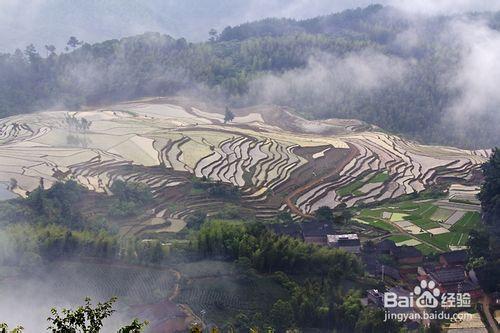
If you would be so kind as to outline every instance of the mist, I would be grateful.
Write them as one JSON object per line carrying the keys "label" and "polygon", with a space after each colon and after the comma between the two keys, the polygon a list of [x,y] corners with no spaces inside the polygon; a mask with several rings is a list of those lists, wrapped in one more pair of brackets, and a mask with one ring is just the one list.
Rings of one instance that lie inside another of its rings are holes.
{"label": "mist", "polygon": [[[500,32],[492,28],[486,20],[473,19],[465,14],[451,17],[437,29],[433,25],[433,16],[429,16],[430,8],[424,16],[412,16],[403,11],[395,10],[394,15],[406,17],[408,26],[395,37],[386,50],[374,49],[366,49],[355,51],[339,56],[316,53],[309,58],[305,67],[276,74],[269,73],[258,77],[250,85],[249,99],[255,103],[270,103],[295,106],[299,113],[305,109],[322,118],[336,117],[361,118],[367,121],[372,119],[361,113],[356,113],[355,109],[363,109],[374,97],[389,91],[396,91],[406,85],[410,85],[415,75],[424,69],[441,71],[444,63],[449,68],[439,74],[435,79],[442,94],[447,97],[442,114],[437,120],[443,128],[461,138],[463,144],[470,141],[469,136],[483,127],[483,133],[500,133],[500,97],[497,91],[498,82],[500,82],[500,65],[497,60],[500,53]],[[421,49],[428,53],[427,47],[432,44],[452,51],[452,57],[438,60],[432,63],[424,62],[418,55]],[[494,145],[497,140],[493,135],[486,144]],[[378,110],[379,113],[387,113],[387,110]],[[417,125],[409,123],[409,127]]]}
{"label": "mist", "polygon": [[500,97],[498,93],[498,82],[500,82],[500,65],[497,60],[500,53],[500,32],[492,29],[484,22],[472,22],[468,20],[461,20],[450,23],[451,38],[456,37],[460,48],[461,59],[459,65],[459,69],[454,75],[449,83],[450,88],[459,91],[458,97],[448,105],[446,115],[460,127],[465,127],[472,117],[491,117],[495,120],[500,120]]}
{"label": "mist", "polygon": [[55,45],[59,51],[63,51],[69,36],[76,36],[80,39],[90,43],[154,31],[168,34],[176,38],[183,37],[191,41],[202,41],[208,39],[208,32],[212,27],[220,31],[228,25],[235,25],[268,17],[285,17],[303,19],[337,12],[377,3],[394,7],[409,13],[429,15],[440,14],[452,14],[473,11],[500,10],[500,2],[483,0],[479,1],[466,0],[456,1],[408,1],[383,0],[379,1],[359,0],[354,1],[302,0],[287,1],[283,0],[226,0],[222,1],[204,0],[171,1],[151,0],[142,1],[128,0],[124,1],[112,0],[98,1],[76,0],[71,2],[59,0],[30,0],[26,1],[4,0],[0,2],[0,52],[11,52],[18,48],[22,49],[31,42],[40,49],[49,44]]}
{"label": "mist", "polygon": [[377,89],[382,89],[391,84],[396,84],[402,81],[407,73],[411,61],[396,57],[387,55],[375,50],[364,50],[357,53],[349,54],[341,57],[324,54],[317,54],[310,57],[305,68],[291,70],[281,74],[264,76],[253,81],[251,85],[250,97],[265,103],[271,103],[285,105],[289,103],[294,104],[300,100],[308,100],[314,104],[322,103],[334,105],[341,102],[349,96],[364,94]]}
{"label": "mist", "polygon": [[[58,270],[55,264],[33,266],[29,269],[24,268],[15,275],[5,278],[0,286],[0,322],[5,322],[12,328],[19,325],[24,327],[26,332],[40,332],[45,330],[49,325],[47,318],[52,315],[50,310],[55,307],[60,313],[63,308],[75,310],[79,306],[84,305],[84,298],[90,297],[93,305],[107,301],[114,295],[108,295],[101,292],[98,285],[101,282],[97,280],[94,287],[88,287],[87,280],[94,278],[90,273],[84,274],[80,271]],[[117,311],[109,318],[104,321],[104,332],[116,332],[120,326],[130,323],[132,319],[121,301],[113,306]],[[17,270],[17,267],[2,266],[2,270]]]}

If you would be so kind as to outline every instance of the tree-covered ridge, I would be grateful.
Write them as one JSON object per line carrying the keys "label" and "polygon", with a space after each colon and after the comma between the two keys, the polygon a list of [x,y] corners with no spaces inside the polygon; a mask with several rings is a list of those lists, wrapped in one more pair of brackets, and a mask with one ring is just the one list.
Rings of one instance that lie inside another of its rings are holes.
{"label": "tree-covered ridge", "polygon": [[500,149],[496,147],[493,153],[489,160],[489,161],[483,164],[482,168],[485,179],[484,183],[482,186],[479,196],[481,202],[483,213],[483,220],[488,224],[495,228],[500,227]]}
{"label": "tree-covered ridge", "polygon": [[269,18],[254,22],[245,23],[234,27],[229,26],[223,30],[218,38],[221,41],[242,40],[255,37],[273,36],[274,37],[286,35],[302,33],[315,34],[323,34],[340,37],[371,40],[376,42],[383,43],[394,37],[399,32],[403,31],[409,24],[407,18],[395,16],[391,15],[391,9],[387,9],[380,5],[370,5],[365,8],[350,9],[341,12],[313,18],[301,20],[282,18]]}
{"label": "tree-covered ridge", "polygon": [[[428,142],[480,147],[498,145],[498,116],[491,110],[471,115],[460,127],[449,116],[449,108],[461,95],[461,90],[450,83],[462,67],[460,49],[453,35],[445,35],[453,17],[433,17],[415,22],[409,17],[390,7],[371,6],[301,21],[286,19],[270,19],[226,28],[219,34],[212,30],[209,42],[191,43],[182,38],[176,39],[156,33],[152,33],[94,44],[83,43],[74,37],[68,41],[68,52],[59,53],[49,44],[44,51],[37,51],[31,44],[24,51],[0,55],[0,117],[56,106],[75,109],[81,106],[146,96],[175,94],[198,87],[212,100],[224,98],[226,103],[237,105],[251,105],[261,103],[274,103],[293,107],[304,116],[311,118],[356,118]],[[497,29],[500,16],[494,13],[468,15],[473,22],[487,21],[490,28]],[[367,71],[382,71],[372,79],[361,77],[358,82],[352,79],[352,74]],[[418,42],[412,42],[412,33],[418,34]]]}

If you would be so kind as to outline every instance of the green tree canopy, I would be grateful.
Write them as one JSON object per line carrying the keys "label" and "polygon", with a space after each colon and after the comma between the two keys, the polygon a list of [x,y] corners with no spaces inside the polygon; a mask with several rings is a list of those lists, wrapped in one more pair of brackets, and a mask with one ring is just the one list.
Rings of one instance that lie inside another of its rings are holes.
{"label": "green tree canopy", "polygon": [[495,148],[492,155],[489,160],[489,161],[483,164],[482,169],[484,176],[484,180],[479,197],[483,212],[483,220],[488,224],[493,226],[500,227],[500,148]]}

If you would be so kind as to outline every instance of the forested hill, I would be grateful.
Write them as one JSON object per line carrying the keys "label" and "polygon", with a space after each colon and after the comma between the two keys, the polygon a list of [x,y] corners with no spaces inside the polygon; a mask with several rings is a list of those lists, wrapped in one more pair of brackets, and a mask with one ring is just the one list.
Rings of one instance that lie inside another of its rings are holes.
{"label": "forested hill", "polygon": [[346,10],[342,12],[314,18],[302,20],[289,19],[285,18],[270,18],[254,22],[246,23],[233,27],[226,27],[221,33],[218,39],[220,41],[242,40],[254,37],[261,37],[270,36],[275,37],[300,33],[317,34],[326,34],[331,36],[342,37],[361,40],[361,39],[370,40],[379,43],[384,43],[396,37],[396,35],[409,27],[408,18],[397,15],[393,15],[394,11],[392,9],[378,5],[372,5],[365,8],[361,8]]}
{"label": "forested hill", "polygon": [[[89,45],[72,38],[66,50],[55,50],[49,45],[43,50],[37,50],[31,45],[14,53],[0,55],[0,117],[52,107],[78,108],[84,105],[148,96],[174,94],[196,89],[197,95],[235,105],[273,103],[292,107],[307,118],[357,118],[428,143],[443,143],[462,146],[487,147],[500,144],[500,99],[497,94],[495,80],[500,78],[500,71],[493,62],[484,61],[474,53],[495,55],[499,41],[500,13],[484,13],[445,17],[411,17],[392,8],[376,5],[301,21],[286,19],[269,19],[226,28],[220,34],[212,30],[209,41],[196,43],[155,33],[151,33]],[[475,45],[487,40],[488,44]]]}

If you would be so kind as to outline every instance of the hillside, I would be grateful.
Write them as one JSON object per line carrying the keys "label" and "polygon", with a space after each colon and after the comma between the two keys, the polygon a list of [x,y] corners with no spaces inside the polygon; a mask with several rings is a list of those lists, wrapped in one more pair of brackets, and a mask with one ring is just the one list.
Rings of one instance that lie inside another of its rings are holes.
{"label": "hillside", "polygon": [[[486,150],[465,150],[441,146],[426,146],[384,132],[377,128],[355,120],[342,120],[308,121],[294,115],[285,109],[273,106],[261,106],[231,110],[235,116],[233,121],[225,123],[222,108],[179,97],[174,99],[157,98],[128,102],[80,112],[48,111],[2,119],[0,126],[0,181],[10,184],[10,189],[22,197],[42,184],[46,189],[59,180],[74,179],[93,191],[109,193],[111,184],[117,179],[140,182],[149,185],[160,203],[154,209],[152,219],[132,227],[135,231],[147,225],[163,227],[166,218],[170,217],[174,223],[198,209],[213,213],[220,210],[221,201],[199,195],[193,183],[193,176],[201,180],[217,181],[240,188],[242,205],[254,211],[255,217],[263,219],[274,218],[279,210],[290,212],[296,218],[309,216],[320,206],[336,207],[342,203],[351,206],[377,202],[419,192],[441,181],[477,182],[477,172],[491,152]],[[177,203],[173,207],[169,201]]]}

